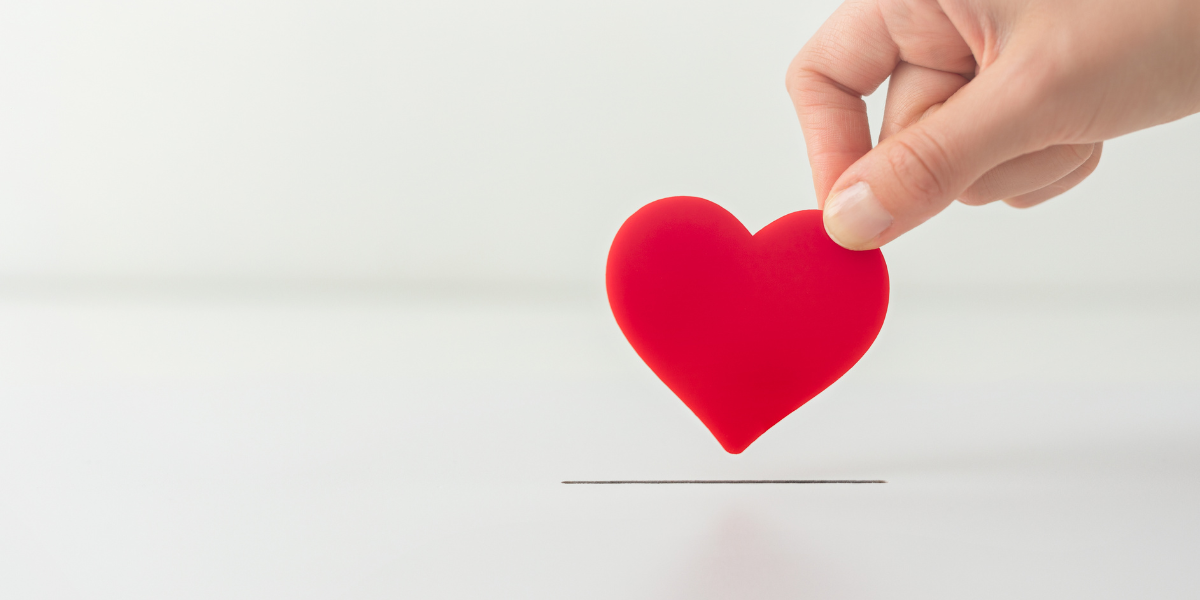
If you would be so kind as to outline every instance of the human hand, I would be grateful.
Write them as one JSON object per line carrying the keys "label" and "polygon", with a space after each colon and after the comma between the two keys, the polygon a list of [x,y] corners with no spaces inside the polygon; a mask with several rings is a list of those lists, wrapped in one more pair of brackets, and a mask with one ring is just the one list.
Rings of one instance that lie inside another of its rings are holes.
{"label": "human hand", "polygon": [[[841,245],[856,251],[879,247],[932,217],[955,200],[976,206],[1000,200],[1016,207],[1034,206],[1081,183],[1097,166],[1104,140],[1200,112],[1200,1],[1188,0],[848,0],[831,16],[791,63],[786,82],[803,128],[818,199],[828,234]],[[878,146],[872,147],[863,98],[891,76]]]}

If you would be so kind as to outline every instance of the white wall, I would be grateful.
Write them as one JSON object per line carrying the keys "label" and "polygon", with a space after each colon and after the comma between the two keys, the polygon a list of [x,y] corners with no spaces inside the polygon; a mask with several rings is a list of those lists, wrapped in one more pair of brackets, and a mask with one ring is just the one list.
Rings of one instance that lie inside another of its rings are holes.
{"label": "white wall", "polygon": [[[699,195],[722,203],[754,229],[791,210],[815,207],[800,132],[782,83],[788,61],[838,3],[830,1],[687,2],[416,2],[217,0],[186,2],[47,0],[5,3],[0,35],[0,278],[224,278],[599,282],[608,242],[624,217],[649,200],[669,195]],[[895,280],[916,282],[1200,283],[1200,253],[1191,242],[1200,213],[1197,197],[1200,120],[1193,119],[1109,143],[1099,172],[1083,186],[1048,206],[1021,213],[1003,206],[954,209],[885,249]],[[882,93],[870,99],[878,116]]]}

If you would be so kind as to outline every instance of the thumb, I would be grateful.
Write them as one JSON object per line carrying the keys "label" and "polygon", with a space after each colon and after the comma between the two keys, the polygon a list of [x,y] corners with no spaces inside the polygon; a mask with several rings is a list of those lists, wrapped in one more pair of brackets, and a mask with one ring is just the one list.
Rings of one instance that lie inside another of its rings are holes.
{"label": "thumb", "polygon": [[887,138],[848,168],[835,183],[824,207],[824,225],[830,237],[839,244],[853,250],[873,249],[887,243],[941,211],[981,176],[1003,162],[1046,146],[1042,128],[1036,126],[1038,105],[1022,86],[1010,84],[1003,65],[997,63],[961,88],[937,110],[918,122]]}

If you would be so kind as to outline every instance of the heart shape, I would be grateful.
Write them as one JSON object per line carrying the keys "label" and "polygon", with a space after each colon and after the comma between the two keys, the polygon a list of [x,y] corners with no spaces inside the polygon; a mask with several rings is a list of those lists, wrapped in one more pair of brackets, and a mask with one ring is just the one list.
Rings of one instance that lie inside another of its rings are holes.
{"label": "heart shape", "polygon": [[890,290],[886,266],[880,250],[850,251],[835,244],[824,231],[820,210],[805,210],[783,216],[753,235],[731,214],[713,202],[694,197],[670,197],[650,203],[628,218],[619,230],[608,255],[606,281],[609,302],[620,329],[645,363],[696,415],[729,453],[740,453],[775,424],[839,379],[865,354],[883,325]]}

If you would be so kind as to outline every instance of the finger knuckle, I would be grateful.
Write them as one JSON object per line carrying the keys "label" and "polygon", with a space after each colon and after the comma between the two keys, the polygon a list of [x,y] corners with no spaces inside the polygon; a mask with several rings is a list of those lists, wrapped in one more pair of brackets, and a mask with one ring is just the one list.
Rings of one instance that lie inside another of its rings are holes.
{"label": "finger knuckle", "polygon": [[790,67],[785,78],[785,85],[788,92],[792,99],[796,101],[812,96],[817,89],[820,82],[819,77],[815,72],[803,67]]}
{"label": "finger knuckle", "polygon": [[944,147],[934,136],[919,130],[909,130],[906,135],[893,137],[884,152],[884,156],[897,181],[907,195],[913,202],[935,204],[949,193],[949,185],[944,176],[935,166],[949,163],[949,156]]}
{"label": "finger knuckle", "polygon": [[788,68],[785,78],[785,86],[789,94],[794,101],[799,101],[818,97],[822,89],[829,87],[830,79],[821,72],[820,65],[816,63],[806,50],[796,57]]}

